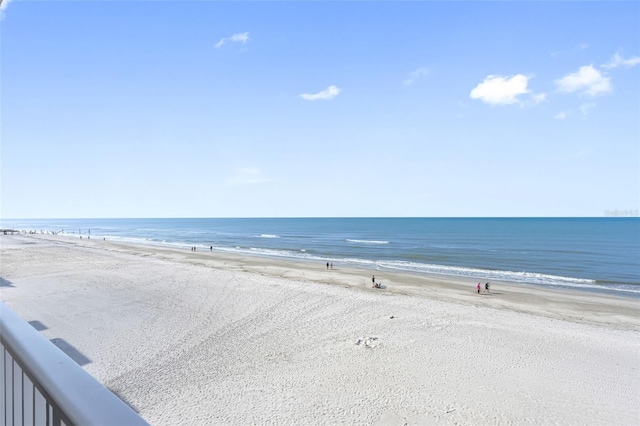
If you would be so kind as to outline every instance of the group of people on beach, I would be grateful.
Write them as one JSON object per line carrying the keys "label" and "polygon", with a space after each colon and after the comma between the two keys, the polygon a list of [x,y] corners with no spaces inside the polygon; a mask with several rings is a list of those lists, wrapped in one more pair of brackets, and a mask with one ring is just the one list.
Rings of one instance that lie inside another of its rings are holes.
{"label": "group of people on beach", "polygon": [[[490,293],[489,288],[490,287],[490,283],[488,281],[484,286],[484,292],[486,293]],[[480,294],[481,292],[481,284],[479,283],[477,283],[476,290],[477,290],[477,294]]]}
{"label": "group of people on beach", "polygon": [[[191,249],[192,252],[195,252],[196,250],[196,246],[192,246]],[[210,247],[210,251],[212,251],[213,247],[211,245]]]}
{"label": "group of people on beach", "polygon": [[331,262],[327,262],[326,265],[327,269],[333,269],[333,263]]}

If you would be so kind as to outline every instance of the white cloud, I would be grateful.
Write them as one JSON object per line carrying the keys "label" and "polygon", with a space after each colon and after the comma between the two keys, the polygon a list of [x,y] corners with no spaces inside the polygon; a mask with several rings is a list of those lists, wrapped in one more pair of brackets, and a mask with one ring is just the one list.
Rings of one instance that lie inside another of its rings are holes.
{"label": "white cloud", "polygon": [[229,37],[223,38],[217,43],[216,43],[215,47],[218,48],[222,47],[223,45],[229,42],[240,42],[243,44],[245,44],[250,40],[248,32],[245,32],[241,33],[235,34]]}
{"label": "white cloud", "polygon": [[568,115],[566,112],[562,111],[554,116],[555,119],[562,120],[566,119]]}
{"label": "white cloud", "polygon": [[[494,105],[506,105],[518,103],[522,105],[524,104],[522,100],[517,97],[531,93],[527,87],[529,78],[521,74],[518,74],[512,77],[506,77],[494,75],[487,76],[482,83],[478,84],[470,93],[471,99],[478,99],[486,103]],[[532,94],[534,103],[537,103],[545,98],[545,94],[537,95]]]}
{"label": "white cloud", "polygon": [[588,117],[589,111],[595,108],[597,104],[593,103],[588,103],[580,106],[581,117],[582,119],[586,119]]}
{"label": "white cloud", "polygon": [[556,81],[556,84],[561,92],[581,92],[593,96],[602,93],[609,93],[612,89],[609,77],[606,77],[598,70],[591,65],[580,67],[579,71],[568,75]]}
{"label": "white cloud", "polygon": [[326,90],[319,92],[315,94],[302,94],[300,95],[303,99],[311,101],[320,100],[329,100],[335,98],[341,91],[341,89],[334,85],[330,85]]}
{"label": "white cloud", "polygon": [[257,168],[248,167],[246,168],[241,168],[236,170],[233,176],[230,177],[227,181],[228,184],[233,186],[242,185],[248,185],[264,183],[270,181],[270,179],[265,178],[261,170]]}
{"label": "white cloud", "polygon": [[430,73],[429,69],[425,68],[426,67],[421,67],[411,72],[408,76],[403,82],[403,84],[407,85],[411,85],[418,78],[422,76],[426,76]]}
{"label": "white cloud", "polygon": [[6,13],[6,10],[10,1],[11,0],[0,0],[1,1],[0,6],[0,21],[3,21],[5,17]]}
{"label": "white cloud", "polygon": [[602,65],[602,68],[609,69],[617,68],[621,66],[630,67],[640,64],[640,56],[636,56],[625,59],[617,52],[611,59],[610,61]]}

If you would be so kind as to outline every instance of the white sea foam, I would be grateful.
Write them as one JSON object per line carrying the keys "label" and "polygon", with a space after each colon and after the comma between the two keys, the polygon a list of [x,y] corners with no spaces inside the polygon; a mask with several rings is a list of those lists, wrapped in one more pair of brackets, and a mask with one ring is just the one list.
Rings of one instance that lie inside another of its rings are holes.
{"label": "white sea foam", "polygon": [[309,259],[314,257],[307,255],[304,253],[297,252],[286,250],[274,249],[256,248],[252,247],[248,250],[253,254],[256,254],[268,256],[279,257],[294,258],[298,258]]}
{"label": "white sea foam", "polygon": [[168,242],[164,241],[161,243],[167,246],[168,246],[180,248],[185,248],[193,246],[185,243],[175,242]]}
{"label": "white sea foam", "polygon": [[280,236],[272,234],[262,234],[258,236],[256,237],[258,238],[280,238]]}
{"label": "white sea foam", "polygon": [[353,243],[366,244],[387,244],[391,243],[389,241],[369,240],[348,239],[347,239],[346,241],[349,242]]}
{"label": "white sea foam", "polygon": [[381,261],[376,263],[385,268],[405,271],[430,273],[468,277],[483,280],[494,280],[549,285],[600,288],[597,284],[595,280],[561,276],[546,274],[521,271],[489,270],[475,268],[459,267],[442,265],[417,263],[398,261]]}
{"label": "white sea foam", "polygon": [[104,235],[106,236],[94,236],[97,237],[101,237],[106,238],[112,241],[117,241],[135,243],[141,243],[146,244],[155,242],[153,240],[149,238],[135,237],[127,237],[108,235]]}

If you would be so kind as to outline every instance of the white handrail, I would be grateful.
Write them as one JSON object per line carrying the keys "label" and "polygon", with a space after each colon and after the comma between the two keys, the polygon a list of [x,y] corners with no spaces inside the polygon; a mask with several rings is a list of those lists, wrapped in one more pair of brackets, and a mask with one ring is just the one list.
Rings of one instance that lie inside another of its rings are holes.
{"label": "white handrail", "polygon": [[[123,425],[138,426],[149,425],[137,413],[89,374],[57,347],[11,310],[4,303],[0,302],[0,342],[36,386],[43,391],[48,403],[61,411],[70,422],[76,425]],[[7,389],[7,382],[0,385]],[[7,380],[3,365],[3,377]]]}

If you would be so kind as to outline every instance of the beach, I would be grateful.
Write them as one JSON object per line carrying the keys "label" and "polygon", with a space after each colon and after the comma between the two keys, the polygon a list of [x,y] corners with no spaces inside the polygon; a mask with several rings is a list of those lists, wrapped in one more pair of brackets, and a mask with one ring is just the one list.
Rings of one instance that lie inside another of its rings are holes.
{"label": "beach", "polygon": [[[2,236],[1,299],[26,321],[37,322],[41,334],[54,342],[65,342],[65,348],[80,365],[154,425],[199,424],[469,424],[523,424],[632,425],[640,423],[640,300],[584,291],[561,290],[494,281],[489,293],[476,294],[474,279],[393,273],[318,263],[156,247],[47,235]],[[373,273],[383,288],[370,288]]]}

